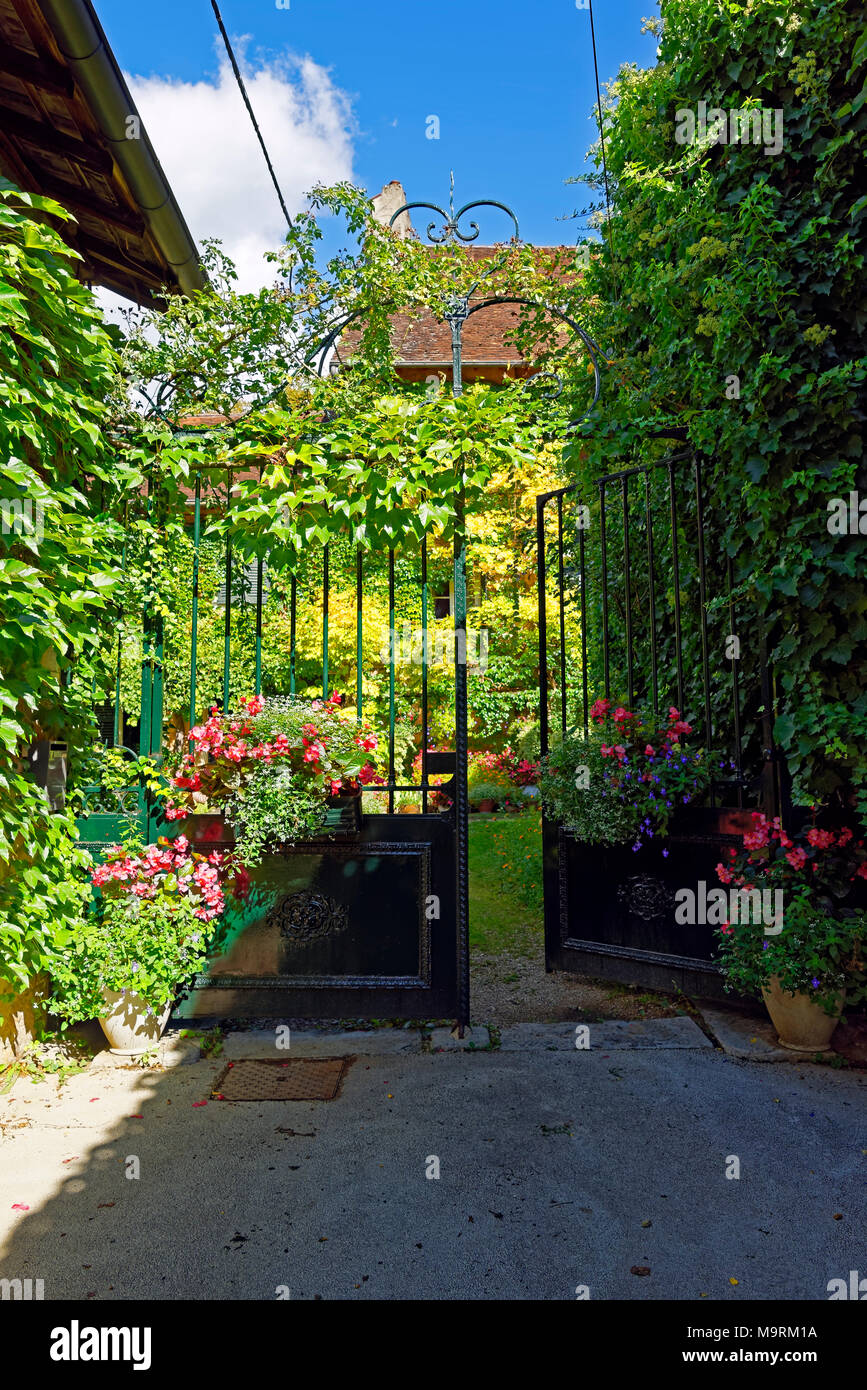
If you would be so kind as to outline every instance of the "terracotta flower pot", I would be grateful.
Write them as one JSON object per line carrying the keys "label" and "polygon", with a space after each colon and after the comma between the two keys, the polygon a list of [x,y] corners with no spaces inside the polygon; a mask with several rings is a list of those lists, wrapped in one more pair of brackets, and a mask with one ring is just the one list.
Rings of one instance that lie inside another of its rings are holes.
{"label": "terracotta flower pot", "polygon": [[172,1006],[170,1000],[159,1014],[155,1012],[148,1013],[148,1006],[145,1000],[129,988],[124,994],[104,988],[102,992],[107,1006],[107,1013],[98,1020],[109,1043],[111,1054],[134,1057],[149,1051],[157,1045],[166,1027]]}
{"label": "terracotta flower pot", "polygon": [[772,1022],[777,1031],[780,1045],[792,1050],[810,1052],[825,1052],[831,1050],[830,1042],[843,1007],[844,998],[841,993],[835,1014],[829,1014],[806,992],[787,993],[781,989],[778,978],[773,976],[768,987],[762,989],[762,995]]}
{"label": "terracotta flower pot", "polygon": [[478,804],[478,809],[482,812],[493,812],[496,808],[496,803],[491,799],[483,799]]}

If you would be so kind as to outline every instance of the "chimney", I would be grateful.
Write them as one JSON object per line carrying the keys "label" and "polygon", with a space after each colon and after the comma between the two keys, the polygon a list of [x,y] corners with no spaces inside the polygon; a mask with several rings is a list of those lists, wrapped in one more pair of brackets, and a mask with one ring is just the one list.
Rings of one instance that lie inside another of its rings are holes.
{"label": "chimney", "polygon": [[[374,217],[381,225],[388,226],[392,216],[407,200],[405,190],[399,181],[393,180],[384,186],[381,192],[373,197],[372,201]],[[399,237],[403,238],[413,235],[412,223],[408,212],[403,212],[396,221],[392,229]]]}

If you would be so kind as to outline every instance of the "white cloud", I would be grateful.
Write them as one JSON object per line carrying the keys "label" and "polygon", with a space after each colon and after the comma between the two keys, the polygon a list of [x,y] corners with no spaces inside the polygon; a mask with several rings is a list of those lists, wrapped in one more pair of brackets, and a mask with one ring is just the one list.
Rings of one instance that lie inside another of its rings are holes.
{"label": "white cloud", "polygon": [[[263,260],[264,251],[278,248],[285,236],[285,222],[267,167],[228,60],[222,57],[216,81],[183,82],[160,76],[141,77],[125,74],[146,129],[194,238],[219,237],[238,268],[240,289],[253,290],[274,280],[274,268]],[[249,97],[291,216],[305,207],[305,193],[318,182],[327,184],[352,177],[354,121],[349,97],[334,84],[328,70],[309,57],[290,54],[248,65],[240,42],[236,49]]]}

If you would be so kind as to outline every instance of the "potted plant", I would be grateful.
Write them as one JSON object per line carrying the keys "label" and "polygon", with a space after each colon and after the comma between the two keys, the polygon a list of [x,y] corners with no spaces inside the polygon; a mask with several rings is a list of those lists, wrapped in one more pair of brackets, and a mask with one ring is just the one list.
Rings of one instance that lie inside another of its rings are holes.
{"label": "potted plant", "polygon": [[479,812],[493,812],[501,803],[504,797],[502,787],[492,782],[477,782],[471,789],[469,793],[470,804]]}
{"label": "potted plant", "polygon": [[856,1003],[865,998],[867,979],[862,953],[867,930],[867,912],[846,906],[856,880],[867,878],[867,850],[847,826],[837,831],[810,826],[790,836],[777,819],[771,821],[756,811],[753,828],[744,835],[742,849],[730,851],[728,863],[717,864],[717,877],[745,902],[756,891],[774,894],[781,911],[773,925],[755,921],[755,914],[738,912],[719,927],[720,962],[727,988],[762,995],[781,1045],[798,1051],[827,1052],[845,1002]]}
{"label": "potted plant", "polygon": [[224,902],[221,879],[225,858],[216,853],[206,857],[193,851],[183,835],[173,842],[164,839],[145,847],[132,842],[114,847],[91,873],[91,881],[100,891],[76,924],[57,933],[57,958],[52,965],[53,1007],[65,1025],[97,1016],[114,1054],[136,1057],[154,1047],[161,1037],[179,989],[205,966],[211,924],[222,914]]}
{"label": "potted plant", "polygon": [[[377,734],[342,709],[339,695],[326,700],[303,700],[292,697],[241,698],[239,711],[225,715],[212,706],[208,721],[189,730],[194,749],[179,758],[172,781],[171,802],[164,812],[168,820],[204,814],[217,815],[233,838],[236,861],[250,867],[260,864],[264,854],[323,833],[355,831],[360,823],[361,787],[381,780],[372,757],[380,743]],[[188,827],[198,841],[204,838],[201,827]]]}

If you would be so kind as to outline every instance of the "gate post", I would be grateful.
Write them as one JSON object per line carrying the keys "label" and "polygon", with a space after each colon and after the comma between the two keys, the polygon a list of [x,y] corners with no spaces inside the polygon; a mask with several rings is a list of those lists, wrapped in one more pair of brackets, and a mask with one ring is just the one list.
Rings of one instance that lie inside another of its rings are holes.
{"label": "gate post", "polygon": [[468,829],[468,768],[466,606],[466,537],[463,490],[458,505],[454,549],[455,714],[455,796],[456,814],[457,966],[458,1036],[463,1037],[465,1028],[469,1023],[469,856]]}

